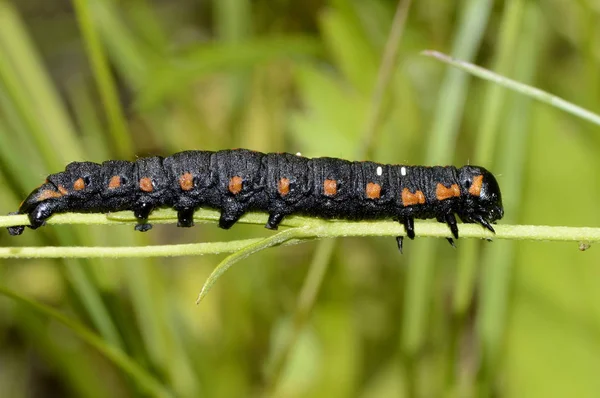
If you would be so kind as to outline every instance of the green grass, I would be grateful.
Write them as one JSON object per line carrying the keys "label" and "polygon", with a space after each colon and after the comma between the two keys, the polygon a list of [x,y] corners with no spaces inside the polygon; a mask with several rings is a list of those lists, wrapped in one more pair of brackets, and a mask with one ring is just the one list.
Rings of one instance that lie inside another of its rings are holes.
{"label": "green grass", "polygon": [[[0,396],[25,397],[36,387],[47,395],[93,397],[166,396],[326,396],[598,396],[598,348],[600,256],[594,243],[583,253],[574,242],[597,240],[600,212],[598,113],[600,106],[597,10],[583,2],[544,2],[471,0],[457,3],[429,0],[409,2],[336,0],[313,2],[228,0],[212,2],[75,0],[67,13],[63,1],[0,1],[0,200],[4,214],[15,210],[23,197],[49,174],[60,170],[70,161],[166,154],[185,149],[218,149],[236,147],[413,164],[480,164],[494,171],[502,188],[506,214],[494,243],[467,238],[486,235],[478,226],[463,226],[456,251],[437,237],[408,242],[400,257],[391,238],[403,230],[394,223],[329,223],[297,217],[289,220],[290,229],[274,234],[254,225],[220,231],[214,224],[215,212],[204,211],[197,217],[210,223],[186,231],[173,228],[173,212],[165,211],[153,230],[145,235],[115,224],[131,221],[97,215],[64,215],[51,225],[16,238],[0,233],[0,364]],[[424,236],[444,236],[447,230],[436,222],[417,225]],[[197,307],[193,302],[207,277],[212,288]],[[248,215],[249,224],[264,224],[264,215]],[[228,257],[163,255],[234,253]],[[290,239],[295,244],[260,250]],[[0,225],[9,225],[15,218],[1,217]],[[306,240],[343,236],[314,243]],[[14,254],[36,258],[7,259]]]}

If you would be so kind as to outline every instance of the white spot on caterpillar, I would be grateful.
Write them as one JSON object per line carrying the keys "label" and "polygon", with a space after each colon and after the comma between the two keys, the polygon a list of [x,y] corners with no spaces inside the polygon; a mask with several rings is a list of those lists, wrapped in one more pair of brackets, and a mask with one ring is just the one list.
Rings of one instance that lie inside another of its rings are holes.
{"label": "white spot on caterpillar", "polygon": [[297,152],[296,155],[297,156],[302,156],[301,152]]}
{"label": "white spot on caterpillar", "polygon": [[402,176],[406,176],[407,175],[407,171],[405,167],[401,167],[401,174]]}
{"label": "white spot on caterpillar", "polygon": [[378,166],[376,170],[376,172],[377,176],[381,176],[383,174],[383,170],[381,166]]}

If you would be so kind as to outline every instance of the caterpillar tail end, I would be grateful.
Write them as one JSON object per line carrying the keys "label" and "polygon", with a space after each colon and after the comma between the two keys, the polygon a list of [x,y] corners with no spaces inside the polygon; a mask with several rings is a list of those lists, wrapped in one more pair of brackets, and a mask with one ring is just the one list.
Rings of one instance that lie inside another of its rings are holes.
{"label": "caterpillar tail end", "polygon": [[[7,229],[10,235],[12,236],[16,236],[20,235],[24,232],[25,226],[21,225],[19,226],[15,226],[7,227]],[[15,215],[22,214],[17,211],[18,212],[12,212],[7,215]]]}

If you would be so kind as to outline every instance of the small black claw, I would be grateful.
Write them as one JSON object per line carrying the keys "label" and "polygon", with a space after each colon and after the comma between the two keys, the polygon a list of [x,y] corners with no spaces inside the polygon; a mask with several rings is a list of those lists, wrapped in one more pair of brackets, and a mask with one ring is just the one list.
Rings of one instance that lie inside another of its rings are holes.
{"label": "small black claw", "polygon": [[271,213],[265,226],[265,228],[273,230],[277,230],[279,225],[285,216],[284,214],[280,213]]}
{"label": "small black claw", "polygon": [[495,231],[491,224],[481,216],[477,216],[475,219],[477,222],[490,231],[495,234]]}
{"label": "small black claw", "polygon": [[454,248],[456,248],[456,246],[454,240],[451,238],[446,238],[450,245]]}
{"label": "small black claw", "polygon": [[184,207],[186,208],[179,209],[177,215],[178,213],[178,221],[177,226],[179,227],[183,227],[187,228],[195,226],[194,225],[194,218],[193,220],[194,213],[194,209],[190,207]]}
{"label": "small black claw", "polygon": [[412,217],[405,217],[402,221],[403,224],[407,235],[412,241],[415,237],[414,222],[414,218]]}
{"label": "small black claw", "polygon": [[142,224],[137,224],[134,228],[135,230],[140,232],[144,232],[148,231],[152,229],[152,224],[146,223],[140,223]]}
{"label": "small black claw", "polygon": [[403,253],[403,236],[397,236],[396,238],[398,249],[402,255]]}
{"label": "small black claw", "polygon": [[445,221],[449,227],[451,231],[454,238],[458,239],[459,237],[457,222],[454,214],[450,213],[445,215]]}

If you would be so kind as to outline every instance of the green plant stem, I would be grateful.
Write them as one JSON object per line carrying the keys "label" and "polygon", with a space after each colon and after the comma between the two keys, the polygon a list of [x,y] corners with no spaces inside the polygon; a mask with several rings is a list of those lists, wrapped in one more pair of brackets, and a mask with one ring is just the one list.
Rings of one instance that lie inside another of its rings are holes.
{"label": "green plant stem", "polygon": [[234,264],[239,261],[257,252],[273,246],[281,244],[291,238],[302,234],[301,227],[280,232],[272,236],[251,244],[235,252],[223,260],[213,271],[204,284],[197,299],[196,304],[199,304],[206,295],[218,278]]}
{"label": "green plant stem", "polygon": [[[127,247],[0,247],[0,258],[116,258],[182,256],[236,252],[252,245],[257,244],[265,239],[256,238],[236,241],[187,244]],[[366,221],[356,222],[333,220],[308,219],[303,228],[293,228],[285,231],[285,239],[265,247],[283,244],[297,244],[310,239],[364,236],[405,236],[404,228],[398,223],[391,221]],[[462,238],[499,239],[578,242],[592,243],[600,241],[600,228],[582,227],[515,225],[497,225],[495,235],[476,224],[462,224],[459,229]],[[416,234],[420,237],[448,237],[450,233],[446,225],[434,222],[422,221],[415,224]],[[263,224],[267,217],[253,214],[247,217],[258,217],[258,222],[252,219],[252,223]],[[294,224],[298,223],[302,218],[294,216]],[[87,217],[91,215],[80,214],[81,217]]]}
{"label": "green plant stem", "polygon": [[429,56],[456,67],[478,77],[495,83],[565,111],[600,126],[600,115],[596,114],[549,93],[523,83],[518,82],[480,67],[468,62],[459,60],[437,51],[427,50],[422,52],[423,55]]}

